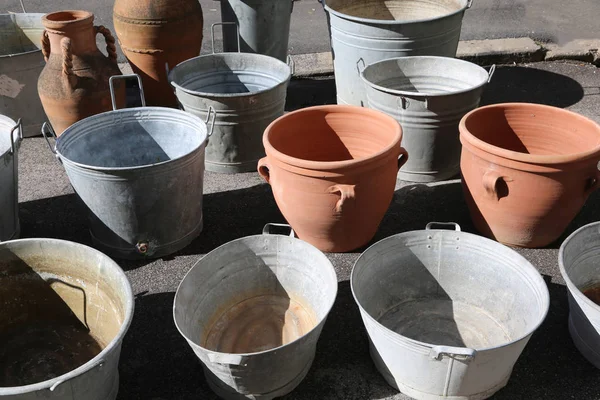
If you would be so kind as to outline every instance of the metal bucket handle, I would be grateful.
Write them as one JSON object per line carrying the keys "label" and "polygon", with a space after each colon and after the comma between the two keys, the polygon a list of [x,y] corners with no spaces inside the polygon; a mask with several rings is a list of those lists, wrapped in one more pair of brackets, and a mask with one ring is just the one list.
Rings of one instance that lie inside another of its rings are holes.
{"label": "metal bucket handle", "polygon": [[[210,137],[213,133],[216,120],[217,114],[216,110],[211,106],[209,106],[207,117],[205,122],[207,129],[207,136]],[[211,124],[210,122],[211,118],[211,114],[213,115],[212,122]],[[208,128],[209,124],[210,123],[210,129]]]}
{"label": "metal bucket handle", "polygon": [[48,122],[44,122],[41,129],[41,132],[47,143],[52,153],[60,160],[57,153],[56,146],[56,142],[54,146],[54,148],[51,144],[49,139],[49,135],[50,135],[54,138],[55,142],[58,138],[52,127]]}
{"label": "metal bucket handle", "polygon": [[487,83],[491,83],[490,82],[493,76],[496,69],[496,64],[493,64],[490,68],[489,72],[488,73],[488,78]]}
{"label": "metal bucket handle", "polygon": [[271,228],[276,227],[285,228],[289,228],[290,230],[289,236],[291,237],[295,237],[295,232],[291,227],[289,224],[275,223],[267,223],[263,228],[262,234],[265,235],[271,235],[274,233],[271,233]]}
{"label": "metal bucket handle", "polygon": [[27,13],[23,0],[19,0],[20,2],[21,8],[22,6],[23,13]]}
{"label": "metal bucket handle", "polygon": [[109,80],[110,91],[112,107],[115,112],[117,109],[115,96],[114,89],[114,80],[122,79],[137,78],[138,83],[139,87],[139,93],[142,106],[143,107],[147,106],[146,105],[142,81],[139,75],[135,74],[131,74],[127,75],[115,75],[110,77]]}
{"label": "metal bucket handle", "polygon": [[238,51],[236,52],[240,53],[241,52],[240,39],[240,34],[239,25],[235,22],[216,22],[218,23],[213,23],[211,26],[211,38],[212,50],[212,54],[215,54],[215,47],[214,30],[215,26],[220,25],[222,26],[227,25],[235,25],[237,32],[237,45]]}
{"label": "metal bucket handle", "polygon": [[295,63],[291,55],[288,55],[287,58],[287,65],[289,66],[291,75],[294,75],[295,73]]}
{"label": "metal bucket handle", "polygon": [[468,0],[467,5],[467,9],[471,8],[473,3],[473,0]]}
{"label": "metal bucket handle", "polygon": [[458,347],[448,346],[434,346],[431,350],[429,355],[433,359],[438,361],[442,360],[444,356],[454,359],[465,361],[470,361],[476,356],[477,352],[475,349]]}
{"label": "metal bucket handle", "polygon": [[461,228],[459,224],[452,222],[431,222],[426,225],[426,230],[430,230],[435,229],[436,226],[438,226],[442,228],[442,229],[449,228],[453,228],[454,230],[455,231],[460,232]]}
{"label": "metal bucket handle", "polygon": [[[16,145],[21,142],[23,138],[22,120],[23,119],[19,118],[16,123],[14,127],[11,129],[10,134],[11,145],[10,154],[15,154],[16,150]],[[18,130],[18,134],[16,139],[14,139],[14,135],[13,135],[16,130]]]}
{"label": "metal bucket handle", "polygon": [[[358,74],[362,76],[363,73],[366,68],[366,64],[363,58],[361,58],[363,57],[359,58],[356,64]],[[362,67],[361,69],[361,65],[362,63]]]}
{"label": "metal bucket handle", "polygon": [[[59,386],[77,377],[78,376],[72,376],[72,377],[61,380],[59,380],[52,385],[49,389],[52,393]],[[105,360],[101,359],[91,368],[101,368],[104,366]]]}

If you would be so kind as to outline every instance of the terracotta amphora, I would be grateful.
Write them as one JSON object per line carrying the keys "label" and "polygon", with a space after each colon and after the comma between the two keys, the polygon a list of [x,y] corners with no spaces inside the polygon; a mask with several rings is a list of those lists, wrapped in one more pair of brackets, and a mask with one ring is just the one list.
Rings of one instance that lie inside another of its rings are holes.
{"label": "terracotta amphora", "polygon": [[203,17],[201,5],[198,0],[116,0],[113,9],[113,18],[116,34],[123,52],[129,61],[134,72],[142,77],[146,101],[148,105],[157,106],[177,107],[177,101],[173,90],[168,81],[166,68],[172,68],[184,61],[200,54],[203,35]]}
{"label": "terracotta amphora", "polygon": [[543,247],[558,239],[582,207],[591,193],[599,186],[600,176],[598,165],[600,158],[600,126],[593,121],[575,113],[550,106],[522,103],[508,103],[482,107],[470,112],[462,119],[459,127],[462,146],[461,167],[464,194],[475,226],[482,234],[505,244],[521,247]]}
{"label": "terracotta amphora", "polygon": [[392,200],[399,168],[407,159],[407,153],[400,145],[402,134],[401,126],[391,117],[378,111],[353,106],[330,105],[305,108],[282,116],[268,126],[263,137],[266,155],[258,164],[258,172],[271,186],[277,204],[281,212],[300,238],[323,251],[334,252],[350,251],[364,245],[372,239]]}
{"label": "terracotta amphora", "polygon": [[[112,110],[109,80],[112,75],[121,75],[117,62],[115,39],[106,27],[93,25],[94,15],[88,11],[71,10],[50,13],[43,16],[42,20],[45,30],[42,35],[42,49],[44,57],[47,62],[38,79],[38,93],[45,112],[56,134],[60,135],[67,127],[80,120],[96,114]],[[103,54],[96,46],[96,34],[102,34],[106,40],[108,57]],[[119,103],[124,100],[124,88],[119,93]]]}

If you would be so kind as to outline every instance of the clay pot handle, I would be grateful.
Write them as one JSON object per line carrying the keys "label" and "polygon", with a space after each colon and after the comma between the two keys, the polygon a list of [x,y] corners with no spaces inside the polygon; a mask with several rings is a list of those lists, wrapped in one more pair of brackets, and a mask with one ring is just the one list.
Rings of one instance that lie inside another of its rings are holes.
{"label": "clay pot handle", "polygon": [[94,26],[97,35],[99,33],[104,36],[107,45],[106,50],[108,54],[109,59],[116,63],[117,61],[117,56],[116,49],[115,40],[109,29],[103,26]]}
{"label": "clay pot handle", "polygon": [[400,154],[398,160],[398,170],[408,161],[408,157],[409,157],[407,150],[401,147],[400,150]]}
{"label": "clay pot handle", "polygon": [[338,213],[343,213],[344,204],[349,201],[355,199],[355,185],[337,184],[329,187],[328,192],[331,193],[340,193],[340,200],[336,203],[335,212]]}
{"label": "clay pot handle", "polygon": [[48,33],[45,29],[41,36],[42,53],[45,61],[47,62],[50,55],[50,42],[49,38]]}
{"label": "clay pot handle", "polygon": [[260,159],[258,163],[258,167],[257,170],[259,174],[266,182],[270,184],[270,176],[269,167],[267,163],[267,158],[265,157],[261,159]]}
{"label": "clay pot handle", "polygon": [[75,86],[77,77],[73,72],[72,51],[71,42],[71,38],[65,37],[60,40],[63,59],[62,70],[63,75],[67,78],[68,83],[72,86]]}
{"label": "clay pot handle", "polygon": [[495,200],[499,200],[500,196],[498,192],[498,183],[502,180],[505,182],[510,182],[513,180],[507,176],[503,176],[496,171],[487,171],[483,177],[483,185],[487,195],[495,199]]}

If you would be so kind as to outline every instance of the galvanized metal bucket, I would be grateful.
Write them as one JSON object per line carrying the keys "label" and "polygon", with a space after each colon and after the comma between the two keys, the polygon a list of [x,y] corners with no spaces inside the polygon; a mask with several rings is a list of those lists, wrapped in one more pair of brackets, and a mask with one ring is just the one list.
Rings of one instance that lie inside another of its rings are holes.
{"label": "galvanized metal bucket", "polygon": [[541,275],[527,260],[511,249],[491,240],[461,231],[457,224],[448,224],[456,230],[434,229],[438,223],[429,223],[425,230],[400,233],[380,241],[365,251],[355,263],[351,276],[351,288],[370,339],[370,351],[377,368],[389,384],[415,399],[486,399],[507,384],[514,365],[531,336],[544,320],[549,307],[549,293]]}
{"label": "galvanized metal bucket", "polygon": [[[114,400],[117,396],[119,385],[118,366],[122,342],[133,318],[134,300],[129,281],[119,266],[107,256],[89,247],[76,243],[54,239],[22,239],[0,243],[0,334],[3,338],[3,345],[10,346],[13,355],[25,354],[22,360],[9,360],[9,368],[1,372],[4,379],[28,380],[32,377],[49,376],[74,364],[68,355],[72,355],[71,349],[78,345],[85,346],[87,342],[72,343],[64,334],[67,327],[76,326],[83,332],[89,332],[102,350],[95,356],[67,373],[31,384],[0,387],[0,398],[8,400],[65,399]],[[49,336],[65,344],[57,353],[42,339]],[[35,356],[40,355],[42,363],[36,365],[31,353],[36,351]]]}
{"label": "galvanized metal bucket", "polygon": [[45,64],[41,49],[40,39],[44,29],[40,18],[45,14],[26,13],[21,14],[0,14],[0,113],[14,119],[23,118],[23,137],[39,136],[42,123],[47,120],[38,95],[37,86],[38,78]]}
{"label": "galvanized metal bucket", "polygon": [[[285,395],[299,385],[311,367],[316,352],[316,345],[327,316],[334,303],[337,292],[337,279],[332,264],[324,254],[311,245],[293,237],[293,232],[288,236],[270,234],[270,229],[274,224],[268,224],[261,235],[249,236],[226,243],[209,253],[193,266],[177,289],[173,309],[175,324],[202,363],[207,381],[214,392],[224,399],[259,399],[268,400]],[[247,318],[237,323],[236,313]],[[214,336],[222,338],[219,342],[213,341]],[[286,339],[286,333],[295,333]]]}
{"label": "galvanized metal bucket", "polygon": [[569,306],[569,329],[573,342],[583,356],[597,368],[600,368],[600,306],[594,302],[583,293],[585,290],[598,288],[600,284],[599,264],[600,260],[600,222],[594,222],[579,229],[569,236],[562,244],[559,251],[559,266],[561,274],[567,285]]}
{"label": "galvanized metal bucket", "polygon": [[[141,107],[116,110],[113,94],[113,106],[115,110],[89,117],[70,126],[57,140],[53,149],[62,163],[74,189],[89,210],[91,235],[95,245],[103,251],[117,258],[131,259],[149,257],[160,257],[182,249],[198,236],[203,227],[202,204],[204,168],[204,152],[208,135],[206,123],[197,117],[183,111],[159,107]],[[137,77],[141,89],[141,81],[137,75],[127,75],[122,78]],[[114,79],[122,77],[116,76],[110,78],[111,92]]]}
{"label": "galvanized metal bucket", "polygon": [[20,119],[16,122],[6,116],[0,115],[0,241],[10,240],[19,236],[20,228],[18,210],[18,158],[17,154],[19,149],[23,131]]}
{"label": "galvanized metal bucket", "polygon": [[202,118],[208,118],[208,112],[211,107],[216,111],[216,116],[214,132],[206,148],[206,169],[211,172],[232,173],[255,171],[259,159],[265,156],[261,135],[269,124],[284,113],[287,87],[291,76],[290,67],[283,62],[271,57],[258,54],[240,53],[214,53],[185,60],[170,71],[169,78],[183,110]]}
{"label": "galvanized metal bucket", "polygon": [[[252,53],[261,54],[273,57],[285,62],[288,55],[288,46],[291,16],[294,0],[221,0],[221,21],[238,24],[241,38],[241,51],[245,53]],[[238,51],[236,34],[232,31],[223,31],[223,42],[224,52]]]}
{"label": "galvanized metal bucket", "polygon": [[394,0],[390,1],[378,0],[321,0],[328,15],[334,66],[338,104],[367,105],[365,90],[357,64],[362,59],[366,65],[390,58],[418,55],[429,55],[455,57],[458,45],[464,11],[471,6],[472,0],[443,0],[434,2],[427,0]]}
{"label": "galvanized metal bucket", "polygon": [[383,60],[367,66],[361,74],[366,88],[367,103],[368,107],[384,112],[395,118],[401,124],[403,131],[402,144],[410,156],[407,162],[399,171],[399,178],[406,181],[419,182],[433,182],[450,178],[460,173],[460,159],[461,149],[458,126],[461,119],[465,114],[479,106],[480,99],[486,84],[491,80],[495,66],[488,72],[478,65],[454,58],[431,56],[414,56]]}

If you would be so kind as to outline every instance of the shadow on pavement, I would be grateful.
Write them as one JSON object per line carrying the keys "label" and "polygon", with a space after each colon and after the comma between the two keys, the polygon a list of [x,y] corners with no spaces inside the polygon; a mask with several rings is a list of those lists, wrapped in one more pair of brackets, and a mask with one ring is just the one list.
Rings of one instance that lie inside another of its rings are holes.
{"label": "shadow on pavement", "polygon": [[332,76],[323,76],[325,77],[305,78],[292,79],[288,87],[285,111],[293,111],[301,108],[320,105],[331,104],[336,104],[336,94],[335,81]]}
{"label": "shadow on pavement", "polygon": [[515,66],[498,67],[492,78],[491,82],[487,85],[481,100],[481,105],[509,102],[528,102],[549,105],[563,108],[573,105],[583,98],[584,90],[578,82],[567,76],[535,68]]}

